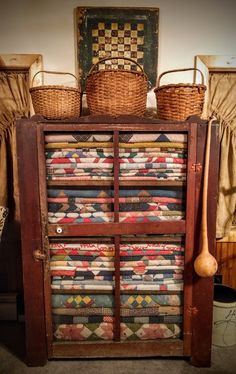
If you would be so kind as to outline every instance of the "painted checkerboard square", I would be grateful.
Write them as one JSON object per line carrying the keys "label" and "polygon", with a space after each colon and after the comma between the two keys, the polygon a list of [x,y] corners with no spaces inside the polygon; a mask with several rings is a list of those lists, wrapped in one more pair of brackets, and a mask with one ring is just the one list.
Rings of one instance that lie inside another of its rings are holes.
{"label": "painted checkerboard square", "polygon": [[[134,71],[139,69],[136,63],[138,63],[147,75],[152,87],[156,84],[157,65],[158,49],[158,33],[159,11],[157,8],[152,9],[146,8],[137,9],[125,8],[99,8],[77,8],[77,50],[78,72],[82,89],[84,88],[87,76],[92,66],[104,58],[112,58],[112,60],[99,63],[96,68],[100,69],[125,69]],[[122,59],[125,57],[133,60],[134,62]]]}

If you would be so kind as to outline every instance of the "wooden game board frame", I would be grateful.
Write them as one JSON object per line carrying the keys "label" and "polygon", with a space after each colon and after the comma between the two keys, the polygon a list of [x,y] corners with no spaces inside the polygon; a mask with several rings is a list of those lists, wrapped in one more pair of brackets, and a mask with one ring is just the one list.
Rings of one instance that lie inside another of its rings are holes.
{"label": "wooden game board frame", "polygon": [[[86,77],[93,63],[92,60],[92,44],[91,25],[100,22],[109,23],[118,21],[119,25],[127,23],[135,24],[137,22],[142,22],[144,25],[144,44],[142,45],[143,51],[143,66],[144,70],[147,75],[150,82],[150,88],[154,87],[156,83],[157,71],[158,49],[158,34],[159,12],[159,8],[129,8],[85,7],[77,7],[75,11],[76,53],[76,59],[77,73],[80,78],[80,82],[83,92],[85,89]],[[109,52],[104,51],[104,57],[108,56]]]}

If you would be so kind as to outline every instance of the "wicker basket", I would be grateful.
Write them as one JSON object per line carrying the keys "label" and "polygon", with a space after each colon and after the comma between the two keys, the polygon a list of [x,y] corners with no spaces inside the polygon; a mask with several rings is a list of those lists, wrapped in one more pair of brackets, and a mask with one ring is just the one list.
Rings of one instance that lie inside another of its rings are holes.
{"label": "wicker basket", "polygon": [[[157,82],[157,86],[154,91],[156,96],[157,106],[157,114],[158,118],[166,120],[170,120],[185,121],[188,117],[192,115],[196,115],[201,116],[203,108],[206,87],[204,84],[204,78],[202,73],[199,69],[191,68],[186,69],[182,69],[166,71],[160,75]],[[171,84],[160,86],[160,81],[163,76],[168,73],[177,72],[187,71],[192,70],[198,71],[201,75],[202,84],[186,84],[182,83],[176,84]]]}
{"label": "wicker basket", "polygon": [[129,58],[122,57],[123,60],[128,60],[137,65],[140,71],[132,71],[121,69],[100,70],[95,71],[99,63],[109,60],[119,59],[117,58],[106,58],[102,59],[92,66],[87,76],[86,89],[87,102],[90,113],[96,115],[106,114],[116,116],[124,114],[129,115],[135,115],[140,116],[144,115],[146,109],[147,91],[147,77],[142,68],[137,62]]}
{"label": "wicker basket", "polygon": [[[41,115],[48,119],[64,119],[72,117],[76,117],[80,116],[81,102],[81,97],[80,88],[66,87],[62,85],[42,85],[44,86],[32,87],[29,89],[31,95],[33,106],[35,114]],[[76,84],[78,85],[77,79],[74,75],[70,73],[60,72],[46,71],[42,70],[37,72],[34,76],[32,80],[32,86],[33,86],[34,80],[37,74],[41,73],[58,74],[67,74],[73,76],[76,80]]]}

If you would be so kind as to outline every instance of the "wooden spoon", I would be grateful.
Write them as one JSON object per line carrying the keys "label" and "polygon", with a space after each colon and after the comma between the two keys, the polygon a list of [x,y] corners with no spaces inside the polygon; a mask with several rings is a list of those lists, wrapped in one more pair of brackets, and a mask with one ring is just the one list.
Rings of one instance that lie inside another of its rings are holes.
{"label": "wooden spoon", "polygon": [[208,188],[209,166],[210,153],[211,137],[211,130],[212,120],[208,121],[207,141],[206,145],[205,162],[204,174],[203,189],[202,212],[201,230],[202,234],[202,240],[201,244],[200,253],[195,260],[194,264],[194,268],[197,274],[202,277],[210,277],[214,275],[218,269],[218,265],[216,259],[210,254],[209,249],[208,237],[207,214],[207,200]]}

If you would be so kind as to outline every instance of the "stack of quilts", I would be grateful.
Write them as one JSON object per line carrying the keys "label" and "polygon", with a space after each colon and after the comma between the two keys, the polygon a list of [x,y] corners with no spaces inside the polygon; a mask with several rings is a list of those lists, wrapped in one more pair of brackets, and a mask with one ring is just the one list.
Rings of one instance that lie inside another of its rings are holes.
{"label": "stack of quilts", "polygon": [[[186,181],[187,135],[176,133],[120,133],[119,141],[120,180],[134,180],[138,179],[147,180],[173,180]],[[46,153],[47,180],[113,180],[113,159],[114,155],[113,146],[113,138],[112,134],[106,133],[82,133],[58,134],[45,135],[46,145],[45,143]]]}
{"label": "stack of quilts", "polygon": [[178,291],[183,289],[184,247],[179,243],[170,243],[166,242],[158,243],[147,243],[128,243],[120,245],[120,256],[121,290],[140,290],[144,291],[159,290],[170,290]]}
{"label": "stack of quilts", "polygon": [[[54,333],[54,337],[58,340],[72,340],[76,341],[97,340],[112,340],[114,336],[114,295],[94,294],[89,295],[59,294],[52,295],[52,306]],[[181,295],[157,295],[153,294],[147,295],[141,295],[137,294],[132,296],[126,295],[121,295],[121,340],[149,340],[164,338],[178,338],[181,336],[182,324],[182,299]]]}
{"label": "stack of quilts", "polygon": [[[84,189],[54,189],[50,188],[48,191],[48,217],[49,223],[65,224],[72,223],[76,224],[81,223],[96,223],[113,222],[114,218],[114,195],[112,189],[94,189],[90,188]],[[171,220],[177,220],[184,219],[185,213],[185,203],[182,189],[174,187],[155,189],[147,188],[143,189],[137,188],[121,188],[119,192],[119,222],[123,222],[132,223]]]}
{"label": "stack of quilts", "polygon": [[187,137],[185,134],[171,133],[124,133],[120,135],[119,153],[120,161],[120,180],[138,180],[140,179],[149,181],[150,180],[175,180],[186,181],[186,161],[187,157],[186,153],[187,143]]}
{"label": "stack of quilts", "polygon": [[52,280],[52,289],[75,290],[75,289],[82,290],[113,290],[114,286],[114,245],[105,243],[50,243],[50,265]]}
{"label": "stack of quilts", "polygon": [[[179,337],[181,332],[182,314],[182,307],[181,290],[183,286],[184,249],[180,243],[168,243],[164,239],[162,243],[120,243],[120,290],[131,290],[131,294],[121,294],[121,340],[149,339]],[[114,295],[104,294],[109,290],[114,292],[115,283],[114,266],[114,245],[110,243],[51,243],[50,244],[50,265],[52,280],[52,292],[75,292],[81,290],[92,293],[80,294],[52,294],[54,334],[57,339],[70,340],[113,339],[114,333]],[[152,294],[152,291],[177,291],[172,295],[164,295]],[[97,290],[101,294],[93,294]],[[135,289],[138,293],[133,294]]]}

